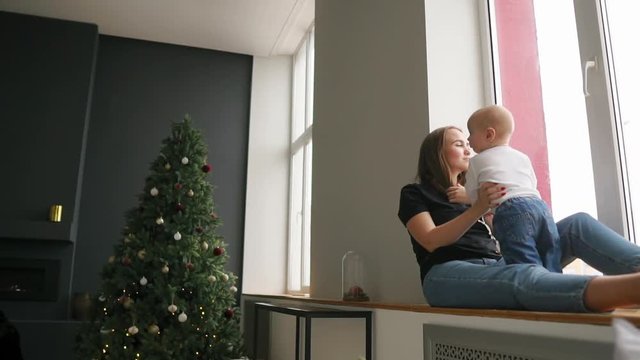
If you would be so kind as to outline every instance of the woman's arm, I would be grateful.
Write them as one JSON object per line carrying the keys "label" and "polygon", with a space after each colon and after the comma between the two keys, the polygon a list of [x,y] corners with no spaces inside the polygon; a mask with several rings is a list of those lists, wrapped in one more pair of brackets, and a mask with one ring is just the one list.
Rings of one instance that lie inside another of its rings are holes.
{"label": "woman's arm", "polygon": [[436,226],[431,216],[428,212],[423,212],[415,215],[408,221],[406,226],[411,235],[427,250],[431,252],[435,251],[437,248],[453,244],[468,231],[479,218],[491,208],[490,204],[504,195],[503,190],[500,186],[492,183],[483,183],[478,192],[478,199],[464,212],[455,218],[443,224]]}

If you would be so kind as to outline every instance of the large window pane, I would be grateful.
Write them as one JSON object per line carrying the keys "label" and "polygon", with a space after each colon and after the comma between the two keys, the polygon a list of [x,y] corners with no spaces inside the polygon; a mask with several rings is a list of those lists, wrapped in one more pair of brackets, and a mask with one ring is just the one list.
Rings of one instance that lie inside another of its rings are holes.
{"label": "large window pane", "polygon": [[626,172],[626,198],[628,206],[628,220],[631,238],[637,242],[640,235],[640,161],[636,160],[640,157],[640,107],[639,99],[640,95],[640,68],[637,63],[640,56],[640,47],[637,41],[637,36],[640,32],[640,23],[637,18],[640,11],[640,3],[636,0],[608,0],[606,4],[605,13],[607,20],[610,38],[610,52],[613,61],[610,70],[615,72],[613,75],[615,87],[613,93],[615,102],[618,110],[617,121],[620,128],[619,141],[623,144],[622,149],[625,157],[623,162]]}
{"label": "large window pane", "polygon": [[315,48],[314,43],[314,31],[313,28],[309,36],[309,42],[307,56],[307,93],[306,102],[307,106],[306,119],[305,124],[307,128],[312,125],[313,121],[313,103],[314,85],[313,87],[314,71]]}
{"label": "large window pane", "polygon": [[586,212],[598,218],[595,194],[589,132],[582,83],[582,76],[577,34],[572,0],[534,1],[543,103],[543,109],[547,135],[552,199],[552,209],[554,218],[558,220],[577,212]]}
{"label": "large window pane", "polygon": [[303,209],[303,226],[302,249],[303,267],[302,286],[308,288],[310,285],[310,260],[311,256],[310,252],[311,228],[311,190],[312,168],[312,143],[311,141],[305,146],[304,157],[304,165],[305,169],[304,174],[304,192],[303,196],[304,200]]}
{"label": "large window pane", "polygon": [[292,131],[291,136],[292,142],[302,134],[305,129],[307,83],[307,43],[305,40],[294,57],[293,81],[292,98],[293,103],[292,114]]}
{"label": "large window pane", "polygon": [[301,294],[308,294],[310,286],[311,198],[311,190],[313,99],[314,59],[314,33],[312,28],[303,41],[294,57],[293,74],[291,140],[291,153],[290,216],[289,255],[288,271],[289,275],[287,289],[288,293]]}
{"label": "large window pane", "polygon": [[[589,119],[583,92],[582,71],[578,37],[572,0],[538,1],[522,1],[494,0],[489,7],[494,13],[496,35],[493,40],[497,83],[496,102],[505,105],[514,113],[516,124],[516,133],[512,139],[512,146],[524,152],[532,159],[538,180],[539,189],[543,198],[550,205],[555,219],[559,220],[577,212],[587,212],[598,219],[591,137],[589,129]],[[567,273],[598,273],[580,260],[563,269]]]}
{"label": "large window pane", "polygon": [[290,291],[301,291],[301,273],[302,261],[301,256],[302,250],[303,206],[302,199],[303,201],[303,149],[301,149],[293,155],[291,166],[291,188],[290,205],[289,256],[288,287]]}

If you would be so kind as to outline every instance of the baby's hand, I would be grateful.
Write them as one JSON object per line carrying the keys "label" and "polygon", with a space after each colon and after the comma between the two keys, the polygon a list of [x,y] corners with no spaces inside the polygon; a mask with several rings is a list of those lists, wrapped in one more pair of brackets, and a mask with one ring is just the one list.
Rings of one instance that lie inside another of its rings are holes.
{"label": "baby's hand", "polygon": [[466,193],[465,187],[457,183],[457,185],[449,187],[446,192],[449,201],[453,203],[466,204],[470,204],[470,200]]}

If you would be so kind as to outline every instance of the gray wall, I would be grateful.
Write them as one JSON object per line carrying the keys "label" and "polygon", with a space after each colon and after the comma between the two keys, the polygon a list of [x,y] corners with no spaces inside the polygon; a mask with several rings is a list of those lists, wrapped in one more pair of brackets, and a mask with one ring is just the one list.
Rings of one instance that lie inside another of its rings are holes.
{"label": "gray wall", "polygon": [[[0,151],[3,167],[0,183],[0,197],[5,205],[0,212],[0,258],[15,259],[28,268],[30,259],[59,260],[60,270],[59,278],[56,301],[0,301],[0,308],[12,319],[66,319],[72,269],[74,245],[77,233],[77,216],[82,176],[82,158],[89,115],[90,93],[93,78],[98,39],[97,25],[9,13],[0,11],[0,116]],[[62,222],[48,222],[48,209],[53,204],[63,204]],[[2,268],[8,265],[0,260]]]}
{"label": "gray wall", "polygon": [[214,202],[224,225],[218,230],[229,245],[227,269],[241,276],[248,132],[252,58],[248,56],[101,35],[100,39],[91,118],[85,164],[83,191],[72,288],[74,292],[96,291],[100,283],[99,272],[109,256],[113,254],[113,245],[118,241],[125,222],[124,212],[137,205],[137,196],[143,188],[149,165],[158,155],[162,140],[170,134],[170,121],[180,121],[186,112],[191,115],[195,127],[201,130],[209,150],[209,161],[214,168],[209,178],[214,185]]}
{"label": "gray wall", "polygon": [[425,302],[421,293],[419,270],[412,252],[408,235],[396,215],[401,186],[412,181],[416,169],[418,148],[427,128],[427,77],[424,0],[404,0],[398,1],[376,0],[368,1],[316,0],[315,78],[313,188],[311,243],[311,296],[322,298],[340,298],[341,284],[341,258],[347,250],[355,250],[364,257],[366,269],[366,290],[375,301],[406,302]]}
{"label": "gray wall", "polygon": [[[214,186],[214,202],[223,225],[218,231],[229,245],[226,250],[230,257],[226,267],[241,277],[242,263],[252,60],[250,56],[100,35],[93,87],[87,88],[91,108],[84,158],[78,182],[81,189],[79,208],[75,208],[77,228],[66,241],[51,240],[0,238],[0,257],[57,259],[61,260],[60,289],[57,302],[0,302],[0,308],[19,328],[25,359],[52,358],[69,358],[78,322],[70,321],[69,300],[73,292],[95,292],[101,284],[100,272],[119,237],[125,222],[125,211],[137,205],[137,196],[143,188],[149,165],[158,155],[162,140],[169,135],[171,122],[181,120],[187,112],[192,117],[194,126],[201,130],[209,150],[209,162],[214,167],[209,179]],[[46,138],[63,144],[70,141],[81,143],[76,135],[85,131],[83,120],[78,128],[66,125],[66,131],[48,134]],[[39,141],[31,141],[27,146],[40,154],[44,145]],[[48,173],[63,171],[55,166],[55,158],[47,159],[53,167]],[[12,192],[30,194],[29,189],[16,189],[6,183]],[[19,158],[13,149],[8,149],[6,153]],[[25,108],[43,105],[27,102]],[[23,117],[15,121],[30,121]],[[16,71],[29,72],[28,68]]]}

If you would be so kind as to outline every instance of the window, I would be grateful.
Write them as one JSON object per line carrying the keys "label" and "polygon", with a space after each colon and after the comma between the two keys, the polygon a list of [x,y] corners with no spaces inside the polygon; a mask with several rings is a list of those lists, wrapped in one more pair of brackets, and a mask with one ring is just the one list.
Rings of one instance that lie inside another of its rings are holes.
{"label": "window", "polygon": [[289,229],[287,292],[293,294],[308,294],[310,283],[310,233],[311,211],[312,145],[313,103],[314,55],[314,31],[312,27],[305,37],[294,56],[293,73],[290,160]]}
{"label": "window", "polygon": [[[557,220],[579,211],[589,213],[633,242],[640,234],[634,225],[640,226],[640,167],[630,159],[640,156],[640,147],[629,140],[639,136],[640,106],[633,99],[639,96],[640,73],[632,61],[639,52],[631,37],[640,32],[640,25],[632,18],[640,9],[640,4],[633,0],[548,1],[542,0],[523,1],[489,0],[482,5],[487,7],[490,20],[487,27],[492,51],[488,55],[493,73],[492,100],[508,107],[516,117],[516,130],[512,144],[529,155],[534,163],[541,194],[550,205]],[[593,273],[592,269],[579,261],[564,272]]]}

